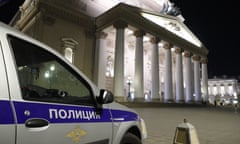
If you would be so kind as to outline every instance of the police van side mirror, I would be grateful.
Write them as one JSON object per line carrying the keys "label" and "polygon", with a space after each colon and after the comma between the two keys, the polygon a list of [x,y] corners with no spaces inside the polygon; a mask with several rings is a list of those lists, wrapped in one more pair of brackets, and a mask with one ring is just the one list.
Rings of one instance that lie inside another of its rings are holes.
{"label": "police van side mirror", "polygon": [[105,104],[112,103],[114,99],[112,92],[109,91],[104,89],[101,89],[100,92],[100,94],[97,98],[97,102],[100,104]]}

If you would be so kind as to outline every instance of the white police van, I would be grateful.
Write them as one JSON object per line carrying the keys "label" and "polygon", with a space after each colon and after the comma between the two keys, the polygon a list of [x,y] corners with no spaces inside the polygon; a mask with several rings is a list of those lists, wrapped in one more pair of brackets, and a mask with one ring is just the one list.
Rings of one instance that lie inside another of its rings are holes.
{"label": "white police van", "polygon": [[144,121],[132,110],[113,101],[113,95],[108,90],[100,90],[85,76],[75,67],[68,62],[57,52],[45,45],[11,28],[4,24],[0,23],[0,141],[4,144],[78,144],[141,144],[146,135],[146,131]]}

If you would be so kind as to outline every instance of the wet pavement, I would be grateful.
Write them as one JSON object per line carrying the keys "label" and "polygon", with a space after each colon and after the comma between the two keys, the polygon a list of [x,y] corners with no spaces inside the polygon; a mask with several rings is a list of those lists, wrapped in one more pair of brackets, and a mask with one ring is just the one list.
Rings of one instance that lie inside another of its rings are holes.
{"label": "wet pavement", "polygon": [[144,144],[173,144],[173,140],[176,128],[182,122],[185,117],[191,124],[195,126],[198,136],[200,144],[240,144],[240,112],[233,109],[229,109],[210,107],[157,107],[153,108],[149,107],[145,107],[143,108],[134,108],[144,119],[146,123],[148,132],[148,138],[144,140]]}

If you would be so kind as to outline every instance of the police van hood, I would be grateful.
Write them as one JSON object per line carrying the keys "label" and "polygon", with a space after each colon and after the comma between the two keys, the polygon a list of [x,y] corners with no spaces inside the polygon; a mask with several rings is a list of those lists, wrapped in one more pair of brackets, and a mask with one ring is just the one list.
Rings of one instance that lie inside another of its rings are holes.
{"label": "police van hood", "polygon": [[112,117],[116,119],[114,120],[121,121],[138,121],[140,119],[138,113],[136,111],[125,106],[116,102],[112,102],[114,103],[111,103],[109,106],[110,111],[111,109]]}
{"label": "police van hood", "polygon": [[135,111],[132,109],[131,109],[128,107],[117,102],[112,102],[109,107],[111,109],[119,109],[124,110],[131,111],[136,113],[136,111]]}

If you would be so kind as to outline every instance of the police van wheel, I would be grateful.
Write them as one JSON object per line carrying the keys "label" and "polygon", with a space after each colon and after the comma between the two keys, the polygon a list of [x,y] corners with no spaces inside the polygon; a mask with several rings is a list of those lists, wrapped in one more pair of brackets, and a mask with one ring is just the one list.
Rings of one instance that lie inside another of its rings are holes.
{"label": "police van wheel", "polygon": [[141,140],[135,135],[130,133],[129,133],[125,134],[125,135],[121,141],[121,143],[119,144],[142,144]]}

